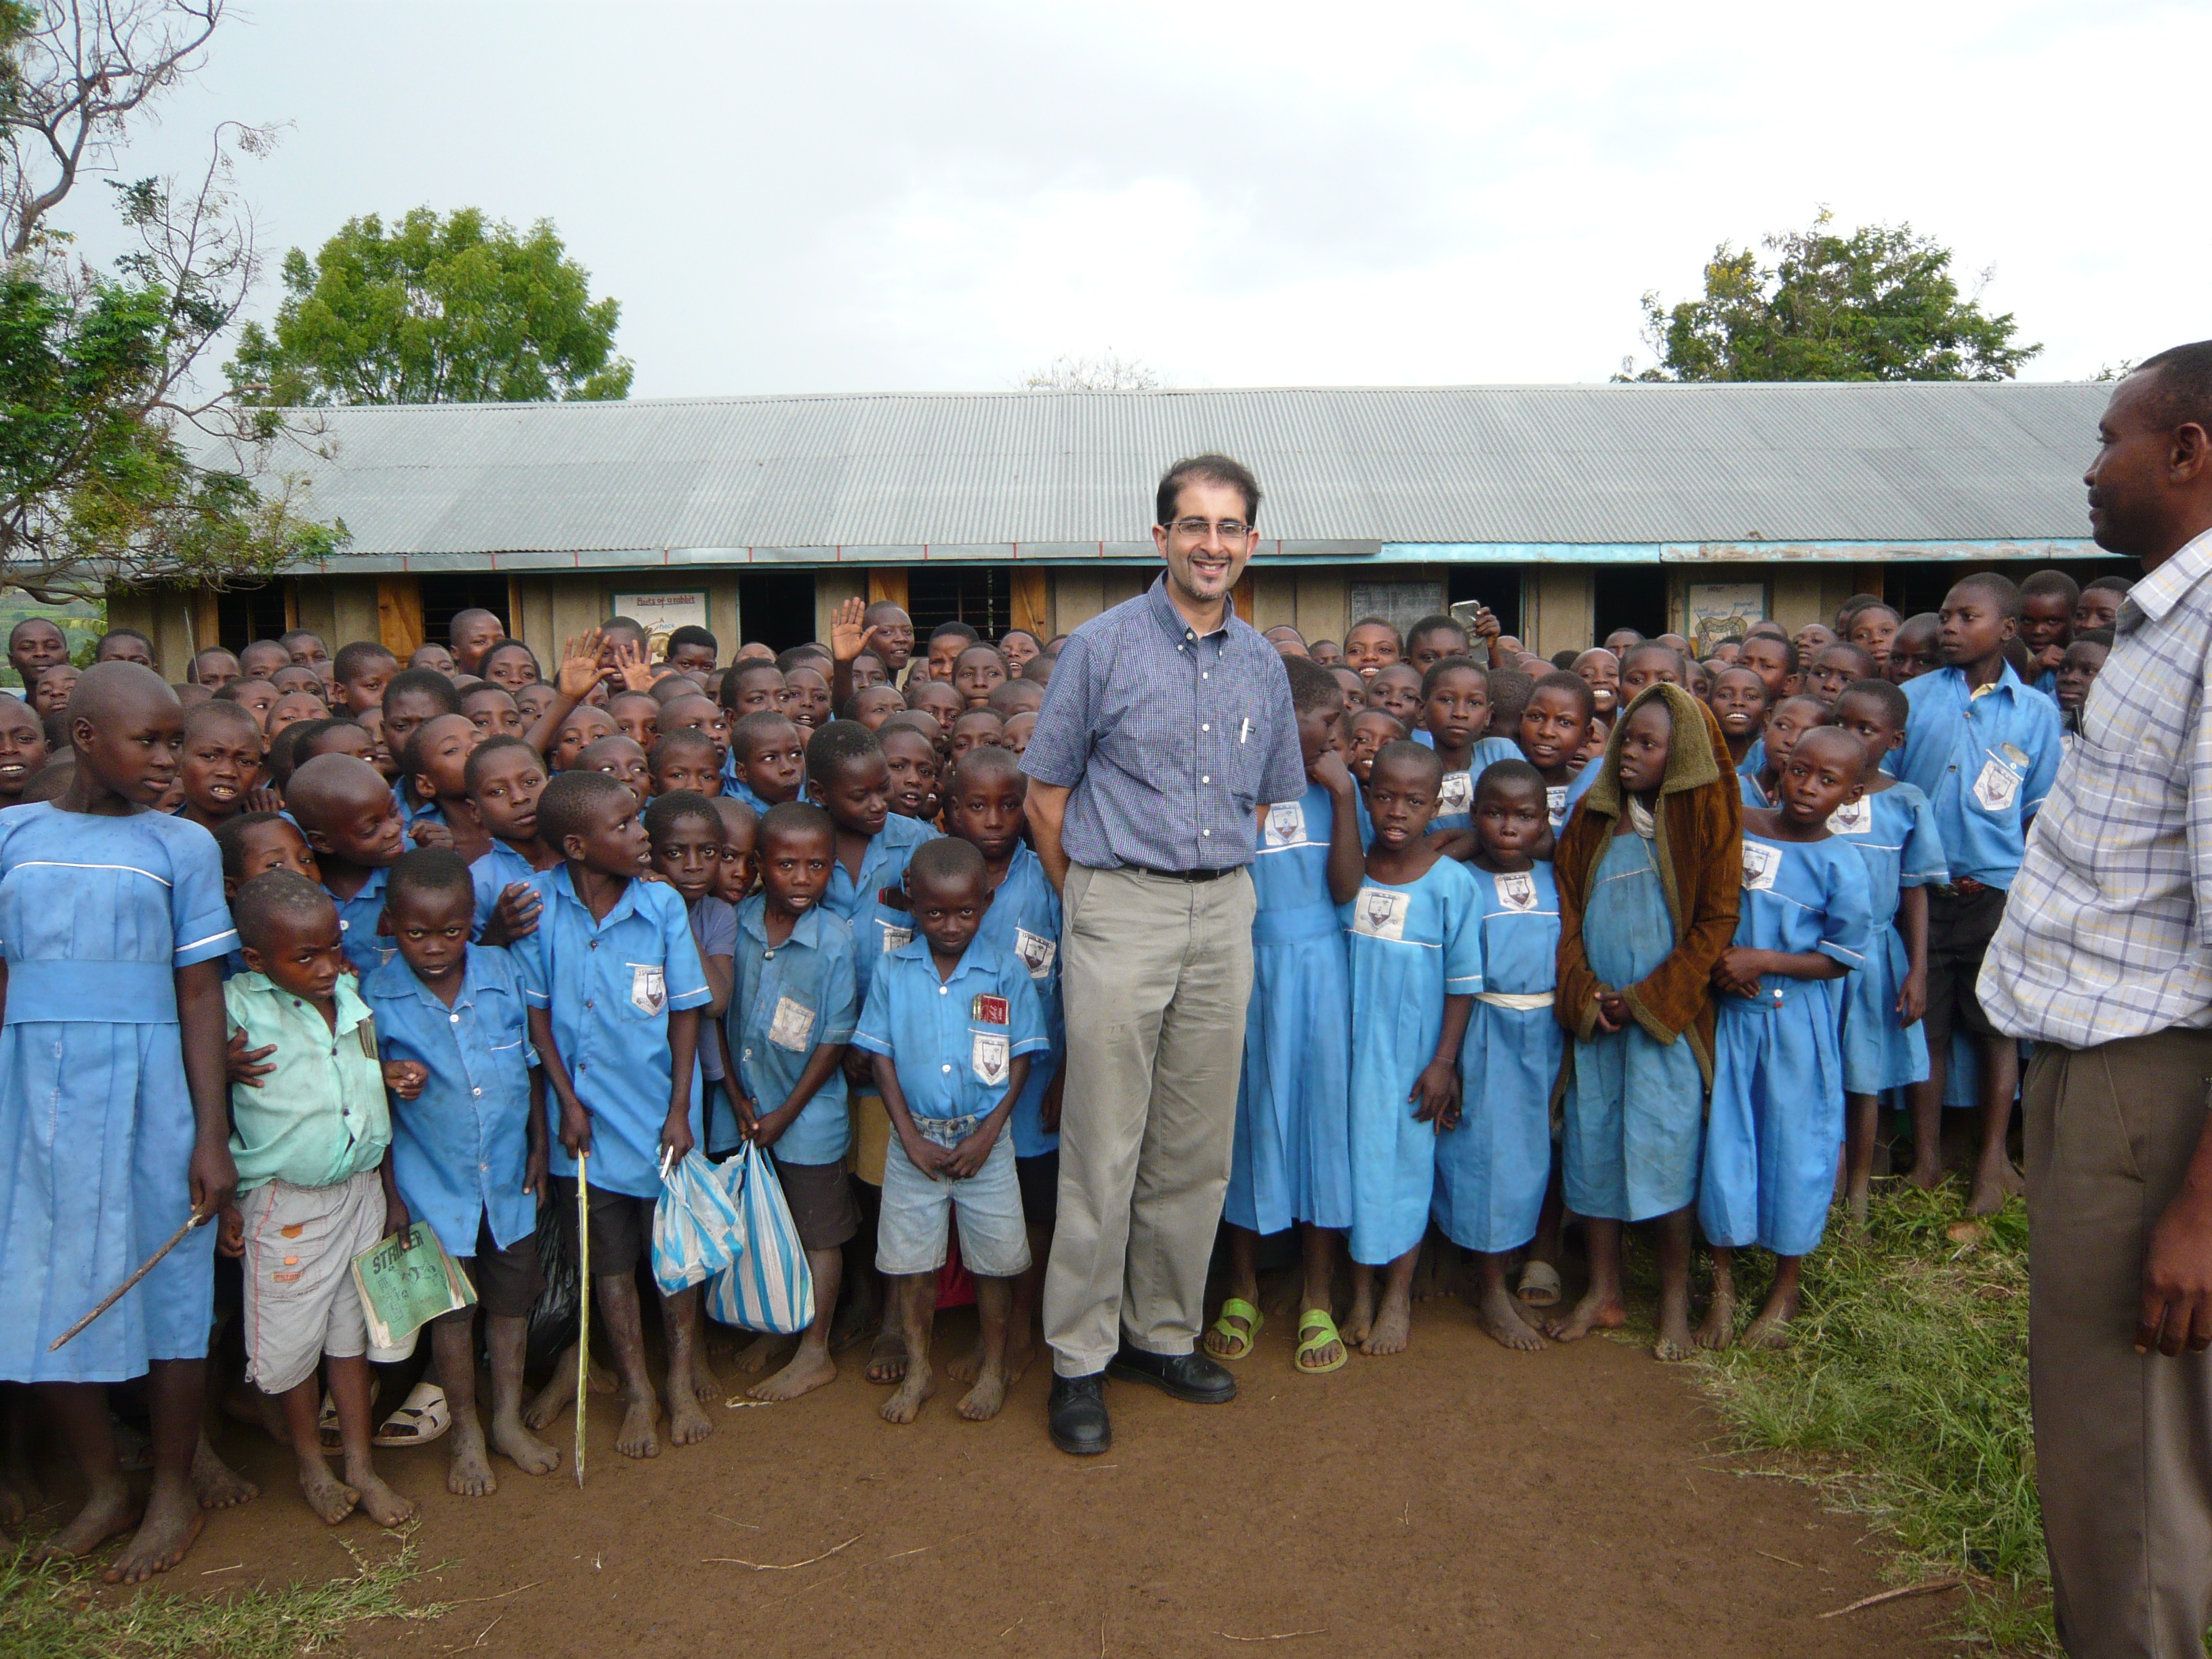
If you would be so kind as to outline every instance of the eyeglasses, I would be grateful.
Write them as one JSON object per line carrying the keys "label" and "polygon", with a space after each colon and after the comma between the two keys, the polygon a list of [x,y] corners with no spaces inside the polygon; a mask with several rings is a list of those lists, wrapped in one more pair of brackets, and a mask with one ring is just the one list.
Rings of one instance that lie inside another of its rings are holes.
{"label": "eyeglasses", "polygon": [[1255,527],[1240,520],[1225,520],[1215,524],[1202,518],[1191,517],[1176,520],[1170,527],[1176,532],[1191,538],[1203,538],[1216,532],[1224,542],[1242,539],[1252,532]]}

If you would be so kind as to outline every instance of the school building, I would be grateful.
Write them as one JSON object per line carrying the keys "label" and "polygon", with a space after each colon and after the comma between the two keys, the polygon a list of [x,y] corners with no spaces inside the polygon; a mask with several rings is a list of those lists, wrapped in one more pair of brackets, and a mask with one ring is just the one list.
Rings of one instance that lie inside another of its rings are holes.
{"label": "school building", "polygon": [[2118,568],[2088,540],[2081,477],[2108,386],[2010,382],[1554,386],[783,396],[612,403],[378,406],[301,411],[270,470],[305,482],[308,510],[349,532],[343,555],[251,590],[115,592],[109,617],[156,637],[173,678],[195,647],[312,628],[331,642],[379,637],[403,658],[465,607],[490,609],[550,667],[564,639],[618,611],[664,628],[701,621],[731,653],[745,639],[780,647],[826,634],[831,609],[851,595],[900,601],[923,633],[942,620],[1063,633],[1148,584],[1158,566],[1148,534],[1156,477],[1177,456],[1218,449],[1249,464],[1264,486],[1261,546],[1237,596],[1247,619],[1340,640],[1353,618],[1376,611],[1403,623],[1457,602],[1482,600],[1534,649],[1550,654],[1625,626],[1711,635],[1769,616],[1793,628],[1866,591],[1906,612],[1927,609],[1966,570],[2063,565],[2083,578]]}

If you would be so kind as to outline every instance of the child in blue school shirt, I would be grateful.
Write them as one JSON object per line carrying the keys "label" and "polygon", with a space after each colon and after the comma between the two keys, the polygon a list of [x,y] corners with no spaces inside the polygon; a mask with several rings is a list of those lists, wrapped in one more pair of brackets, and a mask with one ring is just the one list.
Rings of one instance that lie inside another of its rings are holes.
{"label": "child in blue school shirt", "polygon": [[470,863],[477,939],[486,945],[506,945],[527,936],[536,927],[540,903],[530,884],[537,875],[561,862],[556,854],[544,845],[537,832],[537,806],[548,777],[543,758],[525,740],[498,735],[486,739],[468,756],[464,784],[474,812],[489,839],[489,847]]}
{"label": "child in blue school shirt", "polygon": [[[1478,896],[1474,875],[1426,838],[1443,772],[1437,751],[1403,740],[1384,745],[1370,768],[1367,799],[1375,830],[1364,884],[1340,913],[1348,937],[1352,1041],[1349,1109],[1353,1305],[1342,1335],[1370,1355],[1402,1352],[1408,1340],[1413,1273],[1432,1205],[1437,1137],[1457,1118],[1459,1087],[1457,1060],[1480,978]],[[1377,1303],[1376,1268],[1387,1267],[1387,1283]]]}
{"label": "child in blue school shirt", "polygon": [[340,919],[343,951],[357,973],[365,975],[388,960],[392,949],[381,927],[388,872],[407,848],[404,827],[392,793],[372,764],[349,756],[326,753],[307,762],[294,773],[286,787],[287,809],[314,852],[323,886],[336,904]]}
{"label": "child in blue school shirt", "polygon": [[1333,1312],[1333,1283],[1340,1235],[1352,1223],[1349,1127],[1351,1002],[1348,963],[1337,905],[1357,892],[1364,869],[1354,776],[1329,739],[1345,709],[1345,691],[1334,674],[1304,657],[1284,659],[1309,786],[1301,799],[1261,808],[1255,830],[1253,989],[1248,1006],[1230,1176],[1224,1206],[1230,1258],[1228,1295],[1203,1341],[1212,1357],[1232,1363],[1250,1354],[1264,1323],[1257,1279],[1260,1238],[1298,1225],[1304,1277],[1292,1364],[1302,1373],[1318,1376],[1340,1369],[1348,1357]]}
{"label": "child in blue school shirt", "polygon": [[873,1072],[896,1131],[886,1153],[878,1244],[878,1269],[895,1280],[908,1354],[904,1381],[880,1413],[888,1422],[910,1423],[933,1389],[928,1352],[938,1275],[946,1259],[950,1223],[957,1215],[963,1264],[975,1278],[982,1331],[981,1368],[957,1411],[968,1421],[988,1420],[1002,1407],[1006,1383],[1004,1364],[1012,1279],[1030,1265],[1012,1143],[1004,1130],[1025,1085],[1032,1058],[1049,1043],[1027,965],[977,938],[982,916],[992,902],[981,854],[964,841],[939,838],[915,852],[906,877],[918,938],[891,954],[873,979],[853,1042],[875,1057]]}
{"label": "child in blue school shirt", "polygon": [[1926,1035],[1930,1076],[1913,1091],[1915,1162],[1908,1178],[1926,1188],[1942,1179],[1941,1118],[1953,1030],[1973,1039],[1981,1064],[1981,1150],[1968,1199],[1970,1214],[1992,1214],[2021,1184],[2005,1146],[2019,1076],[2016,1044],[1990,1024],[1974,990],[1982,960],[2002,914],[2007,892],[2023,856],[2027,828],[2050,791],[2063,749],[2057,704],[2024,684],[2006,658],[2020,617],[2018,590],[2002,575],[1985,572],[1963,579],[1947,593],[1939,614],[1938,652],[1945,665],[1904,684],[1911,710],[1896,774],[1929,798],[1952,880],[1929,893]]}
{"label": "child in blue school shirt", "polygon": [[[528,1474],[545,1474],[558,1467],[558,1453],[528,1432],[520,1418],[528,1316],[544,1285],[534,1240],[538,1204],[549,1190],[541,1080],[532,1066],[522,979],[506,950],[468,945],[475,907],[469,866],[450,849],[421,849],[404,854],[388,878],[386,909],[396,957],[364,977],[360,993],[374,1016],[380,1059],[407,1068],[406,1081],[392,1086],[391,1168],[411,1217],[428,1223],[477,1289],[494,1383],[489,1442]],[[431,1326],[433,1358],[453,1416],[447,1487],[459,1495],[483,1495],[496,1489],[476,1406],[475,1309],[446,1314]]]}
{"label": "child in blue school shirt", "polygon": [[[857,1010],[853,940],[847,925],[823,905],[834,860],[834,826],[818,808],[793,801],[771,809],[757,823],[757,848],[763,890],[740,902],[736,913],[735,981],[726,1025],[739,1131],[757,1146],[771,1152],[812,1275],[816,1316],[787,1368],[752,1391],[757,1399],[789,1400],[836,1377],[829,1338],[842,1280],[842,1249],[860,1231],[860,1216],[846,1165],[851,1129],[842,1062]],[[762,1364],[772,1348],[763,1344],[744,1364]]]}
{"label": "child in blue school shirt", "polygon": [[1870,886],[1863,858],[1826,827],[1833,813],[1863,799],[1866,755],[1858,740],[1836,726],[1819,726],[1798,738],[1778,781],[1778,807],[1744,809],[1742,889],[1735,939],[1711,971],[1717,1008],[1714,1071],[1698,1200],[1698,1220],[1714,1252],[1714,1288],[1698,1344],[1717,1349],[1734,1340],[1733,1251],[1756,1243],[1778,1258],[1767,1302],[1741,1339],[1748,1346],[1779,1346],[1797,1308],[1802,1258],[1819,1245],[1832,1198],[1844,1135],[1844,1078],[1838,1036],[1846,993],[1841,980],[1863,967],[1870,939]]}
{"label": "child in blue school shirt", "polygon": [[[530,1008],[530,1036],[561,1113],[559,1145],[548,1153],[562,1224],[574,1230],[579,1156],[588,1156],[592,1287],[605,1310],[627,1403],[616,1448],[630,1457],[658,1455],[657,1411],[641,1340],[635,1268],[648,1251],[664,1154],[678,1159],[699,1143],[701,1097],[696,1058],[699,1009],[712,999],[682,900],[665,884],[639,881],[650,850],[634,793],[605,773],[576,769],[550,780],[538,800],[539,833],[565,861],[532,881],[542,907],[538,927],[514,949]],[[674,1443],[693,1444],[713,1431],[696,1397],[696,1370],[701,1285],[659,1297],[668,1344],[667,1405]],[[574,1388],[572,1354],[530,1409],[531,1419],[543,1424]]]}
{"label": "child in blue school shirt", "polygon": [[[1049,1046],[1035,1054],[1009,1124],[1031,1261],[1013,1284],[1005,1370],[1010,1380],[1019,1378],[1034,1352],[1034,1324],[1055,1222],[1059,1165],[1059,1125],[1066,1039],[1058,952],[1061,914],[1060,899],[1035,854],[1022,840],[1027,781],[1012,750],[987,744],[972,750],[957,763],[945,789],[945,821],[951,835],[975,847],[983,858],[990,900],[977,936],[980,942],[1012,957],[1027,969],[1038,997]],[[981,1349],[962,1370],[980,1370]]]}

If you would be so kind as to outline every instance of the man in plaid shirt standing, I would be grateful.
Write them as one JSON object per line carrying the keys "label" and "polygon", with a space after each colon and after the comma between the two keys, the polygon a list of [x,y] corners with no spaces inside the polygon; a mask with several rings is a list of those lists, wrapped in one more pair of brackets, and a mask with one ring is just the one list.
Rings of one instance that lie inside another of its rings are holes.
{"label": "man in plaid shirt standing", "polygon": [[2144,574],[2123,603],[2113,650],[2081,713],[2080,733],[2036,822],[1978,985],[1984,1008],[1998,1030],[2037,1043],[2024,1094],[2032,1243],[2031,1380],[2039,1484],[2060,1633],[2069,1656],[2199,1656],[2212,1608],[2212,340],[2161,352],[2121,380],[2100,423],[2100,447],[2085,477],[2098,545],[2140,561]]}

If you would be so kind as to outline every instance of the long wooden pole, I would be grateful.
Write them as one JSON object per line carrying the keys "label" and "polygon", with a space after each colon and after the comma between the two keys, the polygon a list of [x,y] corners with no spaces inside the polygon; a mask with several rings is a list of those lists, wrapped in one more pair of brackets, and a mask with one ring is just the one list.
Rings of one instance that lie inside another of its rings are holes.
{"label": "long wooden pole", "polygon": [[195,1212],[188,1221],[181,1226],[134,1272],[87,1314],[50,1344],[49,1352],[56,1352],[93,1324],[133,1288],[191,1232],[206,1222],[211,1216]]}
{"label": "long wooden pole", "polygon": [[592,1290],[590,1263],[587,1152],[580,1150],[577,1158],[577,1222],[580,1261],[579,1317],[576,1368],[574,1458],[576,1481],[580,1489],[584,1486],[586,1471],[586,1435],[588,1395],[589,1310]]}

